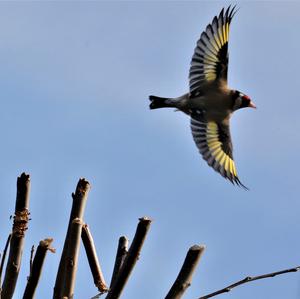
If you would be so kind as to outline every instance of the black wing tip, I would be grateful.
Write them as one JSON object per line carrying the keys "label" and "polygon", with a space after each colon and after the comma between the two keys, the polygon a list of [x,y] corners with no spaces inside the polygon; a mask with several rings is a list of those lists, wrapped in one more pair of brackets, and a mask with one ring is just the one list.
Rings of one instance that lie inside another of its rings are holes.
{"label": "black wing tip", "polygon": [[237,186],[245,190],[245,191],[249,191],[250,189],[243,184],[236,175],[231,182],[232,184]]}
{"label": "black wing tip", "polygon": [[227,20],[229,13],[231,6],[232,5],[229,5],[226,10],[225,13],[225,15],[224,15]]}
{"label": "black wing tip", "polygon": [[226,173],[225,174],[225,179],[227,179],[235,186],[237,186],[245,190],[245,191],[249,191],[250,189],[242,183],[238,177],[239,176],[236,176],[231,173],[230,174]]}
{"label": "black wing tip", "polygon": [[218,20],[223,20],[221,21],[226,22],[228,21],[230,25],[232,19],[237,12],[238,12],[240,8],[236,6],[238,5],[236,4],[232,6],[231,3],[227,8],[223,7],[219,14],[214,17],[212,22],[211,24],[215,23],[213,22],[218,22]]}
{"label": "black wing tip", "polygon": [[[235,186],[237,186],[245,190],[245,191],[249,191],[250,189],[241,182],[238,177],[231,174],[231,176],[227,176],[229,175],[225,172],[223,174],[221,170],[220,172],[220,169],[214,167],[214,165],[212,165],[216,162],[213,160],[214,161],[209,161],[209,157],[213,157],[211,156],[209,156],[208,159],[204,159],[209,166],[216,172],[218,173],[223,177],[228,180]],[[201,153],[203,158],[204,158],[202,153],[200,152]]]}
{"label": "black wing tip", "polygon": [[249,191],[250,189],[243,184],[239,179],[237,176],[232,176],[234,175],[228,176],[225,171],[223,174],[222,172],[214,168],[213,168],[214,170],[226,179],[227,179],[235,186],[237,186],[245,190],[245,191]]}
{"label": "black wing tip", "polygon": [[224,6],[219,14],[220,15],[216,18],[223,18],[224,14],[225,7],[224,9]]}
{"label": "black wing tip", "polygon": [[229,24],[236,13],[237,13],[240,8],[236,6],[238,5],[236,4],[232,6],[231,3],[226,9],[225,11],[225,7],[223,7],[219,15],[219,18],[223,18],[224,20],[229,22]]}
{"label": "black wing tip", "polygon": [[229,15],[229,18],[230,22],[235,15],[240,9],[241,8],[236,6],[238,5],[234,5]]}

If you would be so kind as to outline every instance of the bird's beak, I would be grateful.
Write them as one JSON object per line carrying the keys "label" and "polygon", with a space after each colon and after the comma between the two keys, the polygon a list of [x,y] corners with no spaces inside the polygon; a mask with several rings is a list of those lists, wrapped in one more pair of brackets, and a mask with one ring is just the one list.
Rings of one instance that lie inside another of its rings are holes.
{"label": "bird's beak", "polygon": [[248,107],[250,107],[256,109],[258,108],[256,106],[251,100]]}

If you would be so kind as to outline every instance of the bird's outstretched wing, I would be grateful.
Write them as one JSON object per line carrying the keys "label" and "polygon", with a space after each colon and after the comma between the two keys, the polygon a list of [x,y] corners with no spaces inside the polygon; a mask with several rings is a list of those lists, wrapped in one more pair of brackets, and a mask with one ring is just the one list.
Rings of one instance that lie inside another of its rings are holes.
{"label": "bird's outstretched wing", "polygon": [[212,121],[207,121],[204,114],[198,110],[191,113],[191,127],[193,138],[202,156],[213,169],[218,172],[224,177],[232,182],[232,183],[247,189],[241,182],[238,177],[232,152],[232,144],[230,134],[229,125],[227,122],[219,123]]}
{"label": "bird's outstretched wing", "polygon": [[201,91],[201,87],[207,83],[216,81],[221,79],[227,82],[228,58],[228,51],[229,29],[231,21],[236,11],[235,6],[231,9],[230,5],[224,13],[224,7],[217,18],[217,16],[215,16],[211,24],[207,26],[205,31],[201,35],[194,52],[191,63],[189,74],[189,83],[191,96],[197,96],[197,92]]}

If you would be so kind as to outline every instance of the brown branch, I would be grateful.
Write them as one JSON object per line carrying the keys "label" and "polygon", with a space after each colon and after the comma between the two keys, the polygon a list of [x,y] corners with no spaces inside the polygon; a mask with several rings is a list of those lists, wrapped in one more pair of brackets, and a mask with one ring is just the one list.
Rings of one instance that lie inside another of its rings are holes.
{"label": "brown branch", "polygon": [[173,285],[165,298],[166,299],[180,299],[183,295],[187,288],[191,285],[192,277],[192,276],[201,257],[205,249],[205,246],[201,245],[195,245],[191,247],[190,247],[183,264],[181,269]]}
{"label": "brown branch", "polygon": [[111,280],[110,287],[111,288],[117,277],[120,271],[122,265],[128,252],[128,240],[125,236],[121,236],[119,239],[117,251],[115,261],[113,272]]}
{"label": "brown branch", "polygon": [[31,265],[30,276],[28,277],[28,281],[24,292],[23,299],[30,299],[34,298],[34,296],[41,274],[43,265],[46,255],[47,251],[55,252],[55,250],[54,249],[50,247],[53,240],[54,239],[49,239],[51,238],[40,241],[39,245],[37,248],[33,261]]}
{"label": "brown branch", "polygon": [[[86,203],[87,198],[90,187],[89,182],[84,179],[80,179],[77,185],[75,193],[72,194],[73,201],[70,216],[67,232],[61,257],[57,274],[54,290],[53,299],[60,299],[65,296],[71,299],[72,294],[74,286],[76,272],[77,258],[79,248],[82,225],[82,221]],[[68,267],[71,272],[66,271]]]}
{"label": "brown branch", "polygon": [[275,276],[293,272],[296,272],[300,270],[300,266],[297,267],[288,269],[276,272],[273,272],[271,273],[258,276],[251,277],[249,276],[243,279],[224,288],[204,296],[203,296],[198,299],[207,299],[216,296],[220,294],[229,292],[234,288],[240,285],[253,281],[262,279],[275,277]]}
{"label": "brown branch", "polygon": [[88,260],[93,277],[94,281],[94,283],[100,292],[103,293],[108,291],[108,287],[106,285],[103,274],[101,269],[96,250],[93,239],[91,233],[87,224],[83,224],[81,236],[85,249]]}
{"label": "brown branch", "polygon": [[140,252],[145,239],[147,233],[150,227],[151,221],[148,217],[144,217],[139,219],[139,223],[133,240],[119,273],[108,294],[105,299],[118,299],[120,296],[131,273],[139,257]]}
{"label": "brown branch", "polygon": [[17,180],[17,192],[15,208],[15,214],[13,223],[12,234],[10,245],[9,255],[4,279],[2,287],[2,298],[7,299],[12,298],[16,285],[21,264],[22,255],[24,243],[25,232],[28,228],[29,216],[29,204],[30,182],[30,176],[24,173],[23,172]]}
{"label": "brown branch", "polygon": [[70,298],[74,298],[74,291],[76,275],[78,263],[78,259],[80,244],[82,227],[83,223],[81,218],[76,218],[72,221],[69,237],[69,244],[67,253],[66,258],[66,270],[63,293],[63,297]]}
{"label": "brown branch", "polygon": [[1,299],[1,295],[2,289],[1,288],[2,274],[5,261],[7,252],[11,238],[12,234],[9,234],[9,235],[6,242],[4,250],[2,256],[0,268],[0,297]]}

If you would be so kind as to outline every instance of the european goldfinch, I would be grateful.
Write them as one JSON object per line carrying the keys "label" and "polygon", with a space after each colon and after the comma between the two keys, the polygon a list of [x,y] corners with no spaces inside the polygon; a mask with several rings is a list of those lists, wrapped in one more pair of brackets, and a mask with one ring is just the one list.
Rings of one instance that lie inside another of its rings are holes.
{"label": "european goldfinch", "polygon": [[150,109],[154,109],[168,107],[173,107],[191,116],[191,129],[194,140],[198,149],[202,156],[213,169],[218,172],[232,183],[247,189],[241,182],[238,177],[233,156],[232,144],[229,124],[232,113],[241,108],[250,107],[257,108],[248,96],[239,91],[231,89],[227,85],[229,28],[233,17],[236,13],[235,6],[232,8],[229,6],[226,11],[222,9],[218,17],[214,17],[212,22],[206,28],[201,35],[197,43],[191,62],[189,73],[189,93],[183,95],[177,98],[164,98],[151,95],[149,98],[151,102]]}

